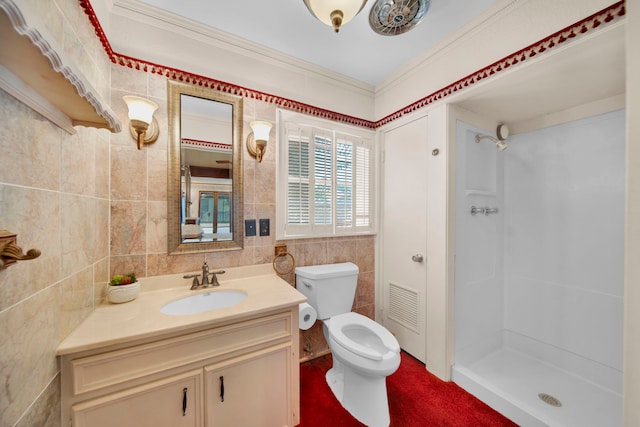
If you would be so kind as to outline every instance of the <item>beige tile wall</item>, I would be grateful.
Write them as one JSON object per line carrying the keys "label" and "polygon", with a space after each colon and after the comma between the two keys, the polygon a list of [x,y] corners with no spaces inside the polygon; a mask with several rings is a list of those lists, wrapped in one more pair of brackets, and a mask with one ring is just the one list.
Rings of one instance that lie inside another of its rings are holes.
{"label": "beige tile wall", "polygon": [[108,146],[109,132],[78,127],[76,135],[70,135],[55,126],[6,93],[0,90],[0,229],[6,229],[18,234],[18,243],[23,249],[38,248],[43,254],[35,260],[20,262],[0,272],[0,380],[4,386],[0,392],[0,425],[12,425],[17,422],[33,425],[26,421],[47,419],[47,426],[59,425],[60,419],[47,418],[56,411],[59,404],[59,373],[55,352],[60,341],[92,311],[96,300],[94,289],[101,289],[108,280],[109,219],[108,183],[103,172],[109,168]]}
{"label": "beige tile wall", "polygon": [[[18,243],[26,249],[34,247],[43,251],[37,260],[18,263],[0,272],[0,349],[0,425],[33,425],[60,426],[60,377],[55,351],[59,342],[99,304],[103,303],[106,284],[114,272],[136,271],[141,277],[197,270],[205,259],[213,268],[273,262],[275,237],[246,237],[242,251],[172,256],[167,256],[167,137],[166,78],[110,64],[77,0],[28,0],[24,2],[37,14],[50,34],[65,50],[121,119],[126,129],[127,117],[123,94],[137,94],[149,97],[161,105],[156,115],[162,131],[158,142],[139,151],[126,130],[112,135],[108,131],[77,127],[77,134],[69,135],[6,93],[0,90],[0,228],[18,233]],[[374,317],[374,236],[364,237],[286,241],[299,266],[332,262],[351,261],[359,265],[361,273],[353,310]],[[262,165],[247,156],[244,162],[245,218],[269,218],[275,231],[275,138],[272,131],[270,146]],[[244,105],[245,137],[251,120],[262,119],[275,123],[275,106],[247,98]],[[327,351],[320,327],[316,326],[303,335],[311,344],[303,358]],[[293,286],[295,280],[292,272],[284,277]]]}
{"label": "beige tile wall", "polygon": [[[258,163],[244,151],[243,156],[244,200],[244,219],[271,219],[271,236],[244,237],[244,250],[167,256],[167,145],[168,125],[166,101],[166,78],[113,64],[111,107],[126,122],[126,109],[122,95],[135,94],[149,98],[161,105],[155,115],[162,130],[158,141],[138,151],[129,134],[124,132],[111,137],[111,274],[134,271],[141,277],[199,270],[204,260],[213,268],[238,266],[274,262],[276,197],[275,192],[275,131],[272,130],[268,148],[262,163]],[[353,310],[374,318],[374,236],[363,236],[287,241],[288,249],[295,259],[297,266],[349,261],[356,263],[360,269],[358,288]],[[244,138],[250,130],[248,122],[259,119],[276,123],[276,109],[274,105],[252,99],[244,99]],[[305,358],[327,350],[320,326],[316,325],[312,330],[306,332],[301,340],[302,345],[309,338],[312,350],[300,353]],[[295,279],[293,272],[283,277],[294,286]]]}
{"label": "beige tile wall", "polygon": [[[6,93],[0,90],[0,229],[6,229],[18,234],[18,243],[23,249],[38,248],[43,254],[35,260],[20,262],[0,272],[0,384],[0,426],[60,426],[60,388],[59,369],[55,353],[58,343],[91,312],[96,302],[103,298],[94,292],[103,288],[108,279],[109,243],[109,131],[78,127],[75,135],[66,133]],[[20,5],[26,5],[44,24],[38,29],[47,33],[75,63],[104,99],[108,100],[110,81],[110,63],[77,0],[28,0]]]}

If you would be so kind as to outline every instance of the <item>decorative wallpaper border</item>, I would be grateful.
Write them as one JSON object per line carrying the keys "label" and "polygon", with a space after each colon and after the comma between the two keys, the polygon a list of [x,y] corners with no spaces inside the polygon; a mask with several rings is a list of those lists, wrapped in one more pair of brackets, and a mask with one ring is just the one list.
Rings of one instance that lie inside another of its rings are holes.
{"label": "decorative wallpaper border", "polygon": [[622,0],[590,16],[518,51],[493,63],[488,66],[465,77],[375,122],[375,127],[382,126],[419,109],[479,82],[511,67],[557,47],[570,40],[580,36],[605,24],[610,23],[625,15],[625,1]]}
{"label": "decorative wallpaper border", "polygon": [[134,69],[161,75],[174,80],[185,82],[273,104],[285,109],[322,118],[372,129],[378,128],[457,92],[538,55],[550,51],[568,41],[576,38],[603,25],[616,21],[626,14],[625,1],[622,0],[514,53],[495,62],[386,116],[374,122],[324,109],[275,95],[262,92],[181,70],[153,63],[114,52],[91,5],[90,0],[79,0],[80,5],[87,15],[110,60],[114,63]]}
{"label": "decorative wallpaper border", "polygon": [[226,144],[218,142],[214,142],[194,139],[182,138],[181,141],[182,144],[190,146],[205,147],[219,150],[220,151],[227,151],[231,152],[232,148],[230,144]]}

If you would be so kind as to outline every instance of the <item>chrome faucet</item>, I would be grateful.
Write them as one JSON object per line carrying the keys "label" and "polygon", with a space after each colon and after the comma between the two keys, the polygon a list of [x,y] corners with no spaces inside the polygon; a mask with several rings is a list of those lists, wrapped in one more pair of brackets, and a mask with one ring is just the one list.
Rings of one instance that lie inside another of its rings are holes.
{"label": "chrome faucet", "polygon": [[[209,268],[207,263],[206,260],[205,260],[202,266],[202,279],[201,286],[204,287],[208,287],[212,285],[209,280]],[[215,279],[215,275],[214,273],[214,277]]]}
{"label": "chrome faucet", "polygon": [[[195,290],[203,288],[214,287],[220,286],[217,275],[225,273],[225,270],[221,270],[213,272],[209,272],[209,267],[206,260],[202,266],[202,280],[200,283],[198,279],[201,276],[198,274],[188,274],[182,277],[185,278],[193,278],[192,285],[190,289]],[[211,279],[208,278],[211,273]]]}

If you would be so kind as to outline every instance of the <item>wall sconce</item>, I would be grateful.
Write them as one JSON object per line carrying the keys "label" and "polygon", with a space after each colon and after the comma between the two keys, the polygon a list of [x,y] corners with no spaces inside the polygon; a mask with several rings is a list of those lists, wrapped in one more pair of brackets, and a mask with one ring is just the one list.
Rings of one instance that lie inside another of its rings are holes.
{"label": "wall sconce", "polygon": [[139,151],[143,144],[150,144],[157,140],[159,133],[159,127],[157,122],[153,115],[159,106],[153,102],[141,97],[133,96],[122,96],[128,107],[128,116],[130,120],[130,132],[137,144]]}
{"label": "wall sconce", "polygon": [[247,137],[246,143],[247,149],[252,157],[256,158],[257,162],[261,162],[264,154],[269,137],[270,131],[272,127],[271,123],[264,121],[254,121],[250,123],[252,131]]}

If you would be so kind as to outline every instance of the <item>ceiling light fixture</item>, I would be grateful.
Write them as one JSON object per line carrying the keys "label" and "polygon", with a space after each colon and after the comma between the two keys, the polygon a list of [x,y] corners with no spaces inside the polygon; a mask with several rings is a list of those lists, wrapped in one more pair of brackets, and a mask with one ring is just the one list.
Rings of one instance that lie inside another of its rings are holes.
{"label": "ceiling light fixture", "polygon": [[347,23],[359,13],[365,5],[367,0],[303,0],[310,12],[319,20],[329,26],[333,26],[335,33],[339,32],[340,26]]}

